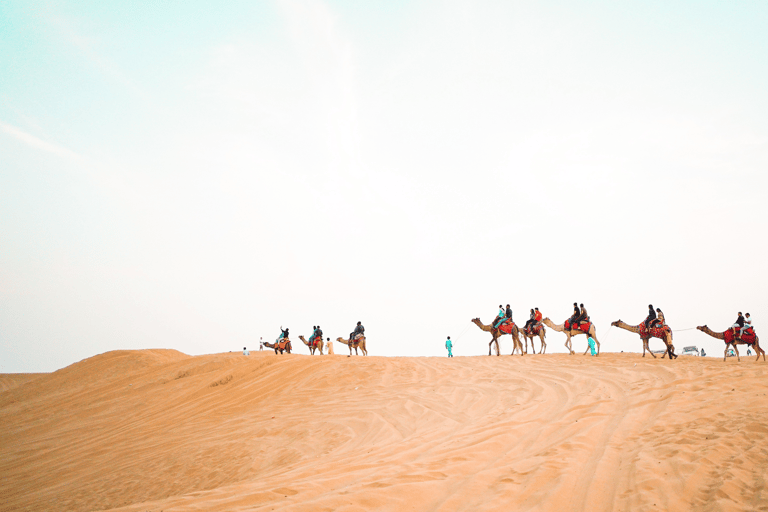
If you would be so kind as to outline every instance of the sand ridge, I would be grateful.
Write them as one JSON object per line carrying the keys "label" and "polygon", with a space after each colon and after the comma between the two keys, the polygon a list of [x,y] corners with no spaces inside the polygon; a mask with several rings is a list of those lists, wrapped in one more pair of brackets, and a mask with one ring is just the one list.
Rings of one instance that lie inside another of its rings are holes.
{"label": "sand ridge", "polygon": [[191,357],[171,350],[110,352],[6,388],[0,395],[0,510],[500,510],[768,510],[764,476],[768,461],[768,388],[765,365],[746,358],[740,363],[712,358],[644,359],[637,354],[602,354],[599,358],[555,354],[519,357],[402,358],[291,355],[257,352],[248,357],[233,353]]}

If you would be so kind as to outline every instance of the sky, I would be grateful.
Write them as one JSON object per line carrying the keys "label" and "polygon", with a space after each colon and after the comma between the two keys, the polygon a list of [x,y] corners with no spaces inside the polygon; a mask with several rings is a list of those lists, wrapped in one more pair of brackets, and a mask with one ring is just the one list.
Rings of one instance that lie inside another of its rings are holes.
{"label": "sky", "polygon": [[[642,352],[639,336],[609,326],[612,320],[641,323],[650,303],[663,309],[678,348],[692,344],[722,355],[723,343],[692,328],[704,324],[723,332],[740,312],[751,312],[758,335],[768,324],[768,276],[764,266],[768,237],[768,3],[745,1],[497,1],[327,1],[195,2],[6,1],[0,3],[0,373],[52,371],[109,350],[167,348],[193,355],[255,348],[288,327],[294,339],[319,324],[328,337],[346,336],[360,320],[366,328],[370,356],[445,356],[444,340],[451,335],[456,356],[486,355],[489,336],[469,322],[475,316],[490,324],[500,304],[511,304],[518,324],[536,307],[558,324],[570,316],[574,300],[587,306],[604,352]],[[547,352],[564,353],[564,334],[549,331]],[[588,345],[583,335],[573,340],[580,354]],[[500,343],[504,355],[513,349],[508,335]]]}

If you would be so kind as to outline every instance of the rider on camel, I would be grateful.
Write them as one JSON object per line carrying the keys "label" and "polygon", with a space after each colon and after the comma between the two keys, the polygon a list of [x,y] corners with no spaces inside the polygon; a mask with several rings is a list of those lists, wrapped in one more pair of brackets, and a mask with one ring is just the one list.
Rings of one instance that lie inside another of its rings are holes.
{"label": "rider on camel", "polygon": [[739,337],[743,335],[745,331],[751,328],[752,328],[752,321],[749,313],[746,313],[743,326],[740,330]]}
{"label": "rider on camel", "polygon": [[536,307],[535,310],[535,315],[534,319],[535,321],[532,327],[534,329],[536,329],[541,323],[543,317],[541,312],[540,312],[538,307]]}
{"label": "rider on camel", "polygon": [[660,308],[656,308],[657,318],[652,322],[651,327],[656,326],[663,328],[666,324],[664,315]]}
{"label": "rider on camel", "polygon": [[531,309],[530,312],[529,320],[527,320],[524,326],[524,330],[528,331],[532,329],[535,322],[535,317],[536,315],[534,309]]}
{"label": "rider on camel", "polygon": [[581,314],[581,311],[579,310],[578,303],[574,302],[573,304],[574,308],[574,314],[568,319],[568,323],[570,328],[574,328],[575,323],[577,319]]}
{"label": "rider on camel", "polygon": [[589,316],[588,316],[586,308],[585,309],[584,304],[580,304],[580,308],[581,308],[580,314],[577,320],[577,326],[584,323],[584,324],[589,322]]}
{"label": "rider on camel", "polygon": [[310,340],[310,345],[311,347],[312,343],[317,342],[322,340],[323,332],[320,327],[318,324],[313,334],[313,336]]}
{"label": "rider on camel", "polygon": [[736,333],[736,329],[738,328],[740,329],[744,327],[744,325],[745,321],[743,315],[742,317],[742,312],[738,312],[738,317],[735,323],[731,326],[732,332],[735,337]]}
{"label": "rider on camel", "polygon": [[358,321],[356,326],[354,330],[350,335],[350,343],[356,342],[355,341],[358,335],[363,336],[365,330],[360,321]]}
{"label": "rider on camel", "polygon": [[493,326],[494,328],[498,328],[504,321],[506,317],[506,315],[504,309],[500,304],[499,306],[499,311]]}
{"label": "rider on camel", "polygon": [[276,343],[278,343],[283,339],[287,339],[289,336],[289,328],[287,328],[283,330],[281,326],[281,334],[276,341]]}
{"label": "rider on camel", "polygon": [[512,312],[511,308],[509,304],[506,305],[505,318],[510,322],[512,322]]}
{"label": "rider on camel", "polygon": [[651,325],[652,327],[653,321],[657,318],[653,307],[650,303],[649,306],[649,311],[648,315],[645,320],[644,323],[646,330],[650,330]]}

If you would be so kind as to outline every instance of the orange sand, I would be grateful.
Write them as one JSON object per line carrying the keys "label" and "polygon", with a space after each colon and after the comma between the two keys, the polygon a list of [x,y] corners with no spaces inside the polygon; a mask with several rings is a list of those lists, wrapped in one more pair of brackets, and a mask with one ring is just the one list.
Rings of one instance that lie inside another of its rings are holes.
{"label": "orange sand", "polygon": [[599,357],[559,355],[445,358],[401,358],[289,355],[277,356],[272,352],[233,353],[191,357],[172,350],[111,351],[47,375],[0,375],[0,510],[248,511],[253,510],[348,511],[379,510],[451,511],[544,510],[559,511],[768,510],[766,483],[768,468],[768,364],[743,357],[741,362],[713,358],[643,359],[637,354],[603,354]]}

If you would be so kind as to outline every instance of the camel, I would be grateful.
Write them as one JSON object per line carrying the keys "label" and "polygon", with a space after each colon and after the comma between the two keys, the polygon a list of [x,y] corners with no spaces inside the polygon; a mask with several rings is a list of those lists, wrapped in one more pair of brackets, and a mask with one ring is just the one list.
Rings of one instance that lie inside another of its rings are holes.
{"label": "camel", "polygon": [[[725,341],[726,344],[725,349],[724,362],[728,351],[728,346],[731,345],[734,349],[737,356],[737,360],[740,361],[739,351],[738,353],[737,345],[752,345],[738,337],[734,337],[733,335],[727,336],[730,330],[722,332],[715,332],[713,331],[705,325],[703,326],[698,326],[697,329],[715,338]],[[757,355],[756,360],[757,362],[759,360],[761,353],[765,362],[765,352],[759,345],[759,338],[755,335],[754,347]]]}
{"label": "camel", "polygon": [[541,341],[541,348],[539,354],[545,353],[546,347],[545,336],[546,338],[546,328],[542,325],[540,330],[538,334],[527,334],[524,328],[520,329],[520,333],[525,340],[525,352],[527,355],[527,346],[529,338],[533,353],[535,354],[534,338],[539,337]]}
{"label": "camel", "polygon": [[[492,335],[492,339],[489,343],[489,357],[491,354],[491,346],[495,343],[496,352],[498,357],[500,353],[498,340],[499,336],[506,334],[491,325],[486,325],[481,322],[479,318],[475,318],[470,321],[476,324],[479,328],[485,332],[490,332]],[[514,345],[512,355],[519,349],[521,357],[524,355],[522,344],[519,338],[519,327],[515,324],[512,329],[511,336],[512,336]]]}
{"label": "camel", "polygon": [[[652,328],[650,332],[647,331],[642,323],[635,326],[627,324],[620,320],[611,323],[611,325],[639,334],[643,342],[643,358],[647,350],[655,359],[656,357],[648,346],[650,338],[655,337],[660,339],[666,344],[666,350],[662,358],[668,355],[670,360],[679,357],[674,352],[674,346],[672,343],[672,334],[671,329],[665,330],[667,329]],[[664,337],[658,334],[664,332]],[[641,331],[641,326],[643,327],[642,332]]]}
{"label": "camel", "polygon": [[[596,331],[594,323],[591,323],[588,333],[577,329],[565,329],[563,324],[555,324],[547,317],[541,322],[555,331],[565,333],[567,337],[566,339],[565,346],[569,351],[571,356],[572,355],[576,354],[572,349],[571,337],[582,334],[586,334],[594,339],[597,347],[597,356],[599,356],[600,350],[600,344],[596,335]],[[585,356],[590,349],[588,345],[584,354]]]}
{"label": "camel", "polygon": [[354,347],[355,351],[355,355],[359,355],[358,352],[358,346],[362,352],[364,356],[367,356],[366,339],[363,335],[359,340],[350,342],[349,340],[339,337],[335,340],[338,342],[344,344],[348,346],[350,351],[350,357],[352,354],[352,348]]}
{"label": "camel", "polygon": [[278,353],[282,354],[285,350],[290,355],[292,348],[290,340],[286,339],[282,347],[279,346],[283,343],[274,343],[264,342],[264,346],[274,349],[276,355]]}
{"label": "camel", "polygon": [[324,343],[321,337],[316,342],[311,345],[305,338],[302,334],[298,336],[303,343],[309,347],[310,353],[312,355],[314,355],[316,350],[319,350],[319,354],[322,356],[323,352]]}

